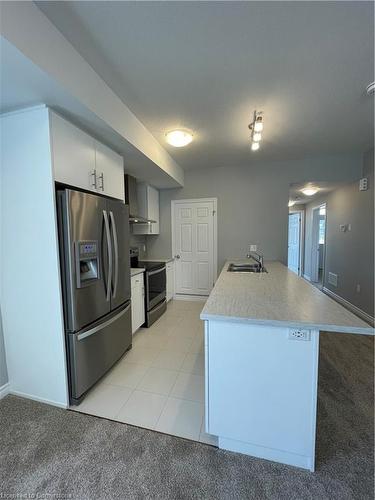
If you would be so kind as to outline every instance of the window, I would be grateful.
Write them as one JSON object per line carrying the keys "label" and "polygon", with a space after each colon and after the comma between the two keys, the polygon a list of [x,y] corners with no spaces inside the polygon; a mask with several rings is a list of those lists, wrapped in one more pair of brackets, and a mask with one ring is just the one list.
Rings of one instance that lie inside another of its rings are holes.
{"label": "window", "polygon": [[319,220],[319,244],[325,244],[325,218]]}

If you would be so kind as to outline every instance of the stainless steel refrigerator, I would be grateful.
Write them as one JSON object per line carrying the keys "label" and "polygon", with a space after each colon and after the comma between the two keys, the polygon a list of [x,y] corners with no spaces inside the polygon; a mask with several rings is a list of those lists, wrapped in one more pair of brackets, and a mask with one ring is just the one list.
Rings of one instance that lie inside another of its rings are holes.
{"label": "stainless steel refrigerator", "polygon": [[78,404],[90,388],[131,346],[132,341],[131,322],[129,237],[129,215],[128,208],[123,202],[68,189],[57,190],[60,254],[66,337],[70,399],[71,404]]}

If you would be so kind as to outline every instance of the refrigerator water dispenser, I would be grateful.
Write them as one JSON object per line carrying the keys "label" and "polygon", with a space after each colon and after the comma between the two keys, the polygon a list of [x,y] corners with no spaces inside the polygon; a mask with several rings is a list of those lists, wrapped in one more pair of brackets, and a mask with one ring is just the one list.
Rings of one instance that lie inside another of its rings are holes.
{"label": "refrigerator water dispenser", "polygon": [[99,279],[99,266],[98,245],[98,241],[94,240],[86,241],[80,241],[76,242],[76,254],[77,284],[77,288],[81,288],[90,284]]}

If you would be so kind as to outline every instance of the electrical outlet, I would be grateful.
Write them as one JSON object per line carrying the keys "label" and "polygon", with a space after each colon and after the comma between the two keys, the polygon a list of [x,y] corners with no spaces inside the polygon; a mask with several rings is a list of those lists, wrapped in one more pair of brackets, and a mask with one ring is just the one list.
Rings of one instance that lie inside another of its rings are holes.
{"label": "electrical outlet", "polygon": [[297,329],[289,329],[289,333],[288,338],[291,340],[310,341],[311,339],[311,334],[310,330],[295,328]]}
{"label": "electrical outlet", "polygon": [[361,292],[361,286],[362,285],[358,284],[356,286],[356,292],[359,293]]}
{"label": "electrical outlet", "polygon": [[251,245],[250,246],[250,251],[252,252],[256,252],[257,250],[257,245],[253,245],[255,244]]}

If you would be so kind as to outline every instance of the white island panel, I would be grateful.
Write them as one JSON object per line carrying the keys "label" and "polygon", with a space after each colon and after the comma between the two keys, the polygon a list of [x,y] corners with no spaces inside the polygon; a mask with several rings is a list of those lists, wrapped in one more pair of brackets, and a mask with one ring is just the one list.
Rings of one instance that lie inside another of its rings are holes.
{"label": "white island panel", "polygon": [[285,328],[210,321],[206,326],[207,337],[206,341],[207,357],[206,385],[207,397],[207,432],[219,436],[219,447],[314,470],[314,465],[319,337],[319,331],[311,330],[310,340],[289,340],[289,329]]}

